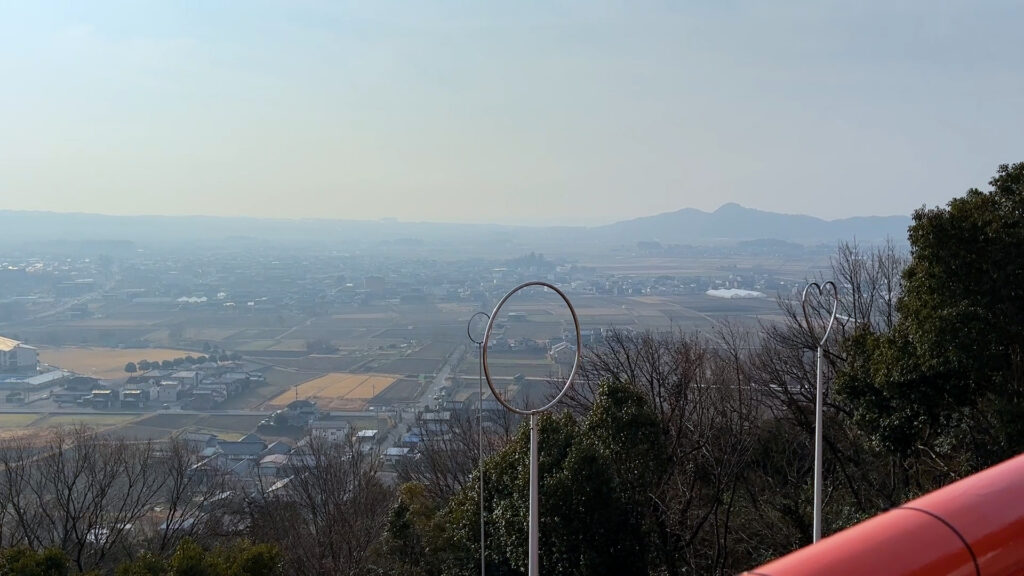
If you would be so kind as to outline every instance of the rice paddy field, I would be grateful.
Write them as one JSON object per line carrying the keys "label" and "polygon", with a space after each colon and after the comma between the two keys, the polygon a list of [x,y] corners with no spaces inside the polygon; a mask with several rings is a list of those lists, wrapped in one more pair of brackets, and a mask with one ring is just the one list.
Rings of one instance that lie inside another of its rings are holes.
{"label": "rice paddy field", "polygon": [[282,408],[296,399],[306,399],[316,402],[318,409],[332,411],[359,411],[364,410],[369,400],[378,394],[382,393],[400,377],[392,375],[374,374],[332,373],[303,383],[295,388],[282,393],[268,402],[266,407],[274,409]]}
{"label": "rice paddy field", "polygon": [[61,348],[44,348],[39,350],[39,360],[44,363],[81,374],[103,379],[118,378],[125,377],[124,367],[129,362],[137,362],[141,360],[158,361],[168,360],[189,355],[200,355],[197,353],[180,350],[157,348],[142,348],[128,349],[80,347],[63,347]]}

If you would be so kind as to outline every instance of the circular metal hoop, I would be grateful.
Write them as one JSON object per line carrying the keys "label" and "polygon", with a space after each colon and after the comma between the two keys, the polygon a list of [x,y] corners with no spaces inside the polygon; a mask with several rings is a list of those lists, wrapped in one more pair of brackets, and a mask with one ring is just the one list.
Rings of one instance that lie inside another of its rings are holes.
{"label": "circular metal hoop", "polygon": [[475,344],[479,345],[483,344],[483,339],[477,341],[473,336],[471,332],[471,328],[474,320],[477,316],[483,316],[489,320],[490,316],[485,312],[479,311],[473,314],[467,323],[466,333],[469,340]]}
{"label": "circular metal hoop", "polygon": [[831,281],[827,281],[823,285],[813,282],[807,285],[803,291],[801,301],[805,324],[813,336],[813,330],[811,330],[810,316],[807,307],[808,302],[807,297],[809,290],[813,287],[817,290],[819,297],[824,296],[824,288],[831,287],[833,299],[833,304],[831,314],[824,334],[819,343],[819,347],[823,347],[827,339],[836,319],[839,300],[838,291],[836,285]]}
{"label": "circular metal hoop", "polygon": [[[549,283],[541,281],[529,281],[514,288],[499,301],[489,317],[482,345],[481,354],[484,375],[488,385],[495,399],[508,410],[522,415],[531,416],[548,410],[561,400],[573,383],[581,360],[582,339],[578,317],[574,308],[566,295],[557,287]],[[492,381],[487,360],[489,342],[494,322],[502,306],[517,292],[529,286],[540,286],[551,289],[560,296],[568,308],[572,317],[576,333],[576,352],[572,368],[566,381],[558,395],[547,404],[538,408],[527,410],[517,408],[511,405],[502,398],[496,389]]]}

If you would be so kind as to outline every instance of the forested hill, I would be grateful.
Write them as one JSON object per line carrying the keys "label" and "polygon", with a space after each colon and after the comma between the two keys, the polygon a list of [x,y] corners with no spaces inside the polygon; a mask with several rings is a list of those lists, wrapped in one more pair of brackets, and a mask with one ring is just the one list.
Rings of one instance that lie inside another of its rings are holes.
{"label": "forested hill", "polygon": [[869,242],[890,238],[900,241],[905,240],[911,220],[908,216],[874,216],[827,220],[805,215],[794,215],[763,211],[744,207],[734,203],[728,203],[711,213],[689,208],[615,223],[597,229],[603,236],[622,239],[651,240],[672,243],[694,243],[702,241],[730,241],[767,238],[803,243],[855,238]]}

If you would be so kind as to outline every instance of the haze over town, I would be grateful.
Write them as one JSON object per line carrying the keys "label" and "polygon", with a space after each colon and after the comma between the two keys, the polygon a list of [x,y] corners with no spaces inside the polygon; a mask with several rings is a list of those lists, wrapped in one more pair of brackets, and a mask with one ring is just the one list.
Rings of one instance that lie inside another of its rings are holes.
{"label": "haze over town", "polygon": [[[950,547],[905,545],[906,529],[843,542],[886,542],[898,555],[851,547],[814,556],[814,572],[882,574],[893,558],[930,567],[928,554],[969,559],[949,573],[967,573],[983,561],[1024,564],[1024,520],[1024,484],[1024,299],[1011,287],[1024,285],[1024,74],[1024,5],[1013,1],[577,3],[103,2],[72,5],[0,2],[0,229],[0,575],[233,576],[532,575],[555,575],[784,573],[754,567],[829,542],[824,536],[887,523],[883,513],[922,495],[941,502],[945,484],[1000,469],[1011,488],[983,490],[987,506],[968,501],[970,521],[1010,518],[1020,530],[993,527],[997,552],[975,554],[965,534]],[[533,485],[541,496],[539,549],[528,548]],[[570,389],[537,420],[515,412],[553,400],[572,374]],[[945,536],[958,520],[922,508]],[[821,570],[821,557],[859,566]]]}

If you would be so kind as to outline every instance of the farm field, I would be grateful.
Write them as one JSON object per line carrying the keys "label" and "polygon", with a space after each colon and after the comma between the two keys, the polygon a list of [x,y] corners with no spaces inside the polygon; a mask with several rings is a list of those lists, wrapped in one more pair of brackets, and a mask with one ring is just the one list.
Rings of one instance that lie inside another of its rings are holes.
{"label": "farm field", "polygon": [[144,359],[151,361],[163,361],[198,353],[180,350],[157,348],[135,348],[129,349],[78,347],[63,347],[61,348],[43,348],[39,350],[39,360],[44,363],[81,374],[101,378],[116,378],[125,377],[124,366],[129,362],[137,362]]}
{"label": "farm field", "polygon": [[310,355],[299,358],[274,358],[272,361],[274,365],[297,370],[325,372],[352,372],[355,366],[367,360],[360,357],[341,355]]}
{"label": "farm field", "polygon": [[55,426],[75,426],[82,425],[99,430],[110,428],[126,424],[138,419],[138,415],[126,414],[49,414],[31,423],[34,428],[41,428]]}
{"label": "farm field", "polygon": [[123,437],[140,440],[162,440],[181,430],[186,429],[190,431],[212,433],[225,440],[233,441],[248,433],[254,431],[264,416],[258,415],[234,415],[168,414],[164,413],[149,416],[111,430],[110,433]]}
{"label": "farm field", "polygon": [[115,414],[41,414],[37,413],[25,414],[0,414],[0,438],[7,439],[38,436],[46,432],[48,428],[64,426],[85,426],[103,432],[117,429],[130,424],[139,417],[135,415]]}
{"label": "farm field", "polygon": [[381,364],[380,369],[389,373],[408,375],[433,374],[443,365],[443,359],[439,358],[428,358],[402,357]]}
{"label": "farm field", "polygon": [[44,415],[32,413],[34,414],[0,414],[0,430],[13,429],[28,427],[35,421],[41,418]]}
{"label": "farm field", "polygon": [[219,408],[226,410],[247,409],[259,406],[271,399],[276,397],[298,384],[321,377],[328,371],[316,372],[303,372],[273,368],[269,368],[263,372],[266,382],[252,386],[244,393],[227,399]]}
{"label": "farm field", "polygon": [[448,356],[455,348],[453,345],[439,342],[432,342],[423,346],[408,355],[411,357],[422,358],[443,358]]}
{"label": "farm field", "polygon": [[375,405],[389,405],[395,403],[415,401],[418,394],[425,385],[414,379],[403,378],[396,381],[389,386],[382,392],[376,394],[369,403]]}
{"label": "farm field", "polygon": [[377,394],[381,394],[400,377],[392,375],[372,374],[331,373],[299,385],[296,389],[285,391],[267,403],[267,408],[282,408],[297,398],[315,401],[319,409],[339,411],[359,411],[364,410],[369,400]]}

